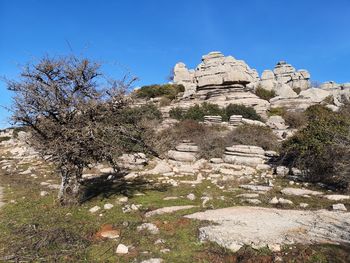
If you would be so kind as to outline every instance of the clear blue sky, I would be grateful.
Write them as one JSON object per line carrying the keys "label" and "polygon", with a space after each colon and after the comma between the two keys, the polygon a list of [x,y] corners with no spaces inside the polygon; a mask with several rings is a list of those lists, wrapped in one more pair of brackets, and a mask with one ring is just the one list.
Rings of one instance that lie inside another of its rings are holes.
{"label": "clear blue sky", "polygon": [[[260,71],[273,67],[278,60],[285,60],[298,68],[309,69],[313,80],[322,81],[333,80],[341,83],[350,81],[350,0],[344,0],[238,0],[178,0],[174,1],[158,0],[45,0],[0,0],[0,75],[15,78],[19,71],[19,65],[46,54],[59,55],[70,53],[69,41],[72,51],[106,63],[105,68],[109,75],[117,77],[127,70],[141,78],[137,85],[141,85],[165,82],[175,62],[182,61],[192,68],[198,64],[202,55],[217,50],[244,60],[252,67]],[[10,105],[10,94],[6,91],[5,84],[0,82],[0,105]],[[8,113],[0,108],[0,127],[5,126]]]}

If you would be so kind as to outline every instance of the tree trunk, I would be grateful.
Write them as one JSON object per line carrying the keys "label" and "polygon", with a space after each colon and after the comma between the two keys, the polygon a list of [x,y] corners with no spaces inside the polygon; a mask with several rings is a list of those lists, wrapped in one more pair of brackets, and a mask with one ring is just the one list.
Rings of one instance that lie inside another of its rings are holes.
{"label": "tree trunk", "polygon": [[61,169],[61,174],[62,180],[58,196],[59,202],[63,205],[76,205],[80,203],[83,197],[84,193],[83,188],[79,180],[81,177],[80,169],[70,169],[65,168]]}

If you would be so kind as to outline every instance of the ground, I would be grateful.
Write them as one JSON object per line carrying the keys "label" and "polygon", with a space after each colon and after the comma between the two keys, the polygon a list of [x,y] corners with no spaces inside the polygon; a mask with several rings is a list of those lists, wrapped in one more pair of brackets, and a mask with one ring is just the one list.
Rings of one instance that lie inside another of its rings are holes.
{"label": "ground", "polygon": [[[220,188],[209,180],[204,180],[196,184],[182,184],[175,186],[159,183],[156,175],[146,176],[152,183],[138,181],[111,189],[103,194],[96,192],[93,198],[89,199],[80,206],[62,207],[57,202],[57,187],[59,180],[52,167],[40,159],[24,159],[3,150],[0,155],[0,184],[3,189],[3,200],[5,204],[0,210],[0,261],[7,262],[138,262],[152,258],[160,258],[167,262],[350,262],[350,248],[346,244],[340,245],[321,244],[305,245],[296,244],[283,246],[281,251],[275,252],[266,247],[255,249],[249,246],[244,246],[235,253],[214,243],[199,241],[199,229],[212,224],[207,221],[192,220],[183,216],[199,212],[228,207],[247,205],[239,195],[252,192],[240,188],[233,180]],[[316,196],[306,197],[281,195],[280,189],[289,185],[288,180],[276,179],[272,190],[259,196],[262,207],[276,207],[280,209],[299,209],[299,203],[309,203],[307,210],[329,209],[334,201]],[[195,207],[170,213],[146,217],[146,213],[159,207],[191,205]],[[152,223],[159,229],[159,233],[151,233],[146,230],[138,231],[137,227],[144,223]],[[274,196],[288,198],[295,205],[273,204],[268,203]],[[115,230],[119,237],[115,239],[103,238],[100,234],[109,230]],[[115,254],[119,243],[129,247],[129,253],[123,255]],[[195,181],[196,177],[189,175],[180,179]],[[350,209],[350,200],[342,200],[346,207]],[[96,206],[101,208],[93,213],[88,210]],[[104,209],[105,204],[113,204],[112,209]],[[211,197],[204,205],[202,197]]]}

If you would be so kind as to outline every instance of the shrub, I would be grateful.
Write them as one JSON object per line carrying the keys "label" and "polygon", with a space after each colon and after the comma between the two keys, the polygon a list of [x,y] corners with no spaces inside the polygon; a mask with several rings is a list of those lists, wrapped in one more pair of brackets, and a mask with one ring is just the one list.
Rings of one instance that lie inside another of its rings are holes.
{"label": "shrub", "polygon": [[219,106],[215,104],[212,104],[204,102],[203,104],[199,105],[195,105],[186,110],[183,109],[179,107],[173,108],[169,113],[170,117],[174,118],[178,120],[191,120],[202,121],[204,120],[204,116],[211,115],[221,116],[225,119],[225,111],[219,108]]}
{"label": "shrub", "polygon": [[301,90],[301,88],[297,87],[295,88],[293,88],[293,90],[296,94],[300,94]]}
{"label": "shrub", "polygon": [[287,125],[291,128],[299,128],[305,125],[306,125],[307,121],[305,114],[306,113],[300,112],[294,112],[288,111],[282,114],[282,115]]}
{"label": "shrub", "polygon": [[272,98],[276,96],[276,92],[273,90],[270,91],[263,88],[262,87],[258,87],[255,91],[255,94],[260,98],[268,101]]}
{"label": "shrub", "polygon": [[191,107],[187,110],[182,109],[178,107],[172,109],[169,113],[171,117],[180,120],[191,119],[189,120],[203,121],[205,116],[211,115],[212,116],[221,116],[223,119],[223,121],[228,121],[231,115],[242,115],[244,118],[262,121],[261,117],[257,114],[254,108],[238,104],[229,104],[225,109],[220,109],[218,105],[204,102],[204,103],[200,105],[196,105]]}
{"label": "shrub", "polygon": [[350,178],[350,162],[349,158],[350,150],[350,121],[347,114],[344,114],[343,111],[338,112],[334,112],[320,105],[316,105],[308,108],[305,112],[308,122],[307,126],[298,132],[283,144],[281,158],[282,163],[289,166],[295,166],[305,171],[306,179],[313,182],[323,182],[330,186],[340,189],[349,188]]}
{"label": "shrub", "polygon": [[225,109],[225,119],[227,120],[233,115],[242,115],[243,118],[251,119],[253,120],[257,120],[261,121],[262,120],[260,116],[257,113],[254,108],[238,104],[229,104]]}
{"label": "shrub", "polygon": [[159,97],[165,97],[171,100],[175,99],[179,92],[184,92],[185,89],[183,85],[171,84],[165,84],[163,85],[154,85],[144,86],[140,88],[141,89],[135,91],[135,94],[137,98],[143,98],[147,99]]}
{"label": "shrub", "polygon": [[275,151],[279,149],[279,144],[277,136],[273,132],[271,128],[267,127],[260,126],[254,125],[242,125],[236,129],[231,132],[228,136],[227,142],[229,146],[236,144],[240,144],[253,145],[261,147],[266,150],[275,150]]}
{"label": "shrub", "polygon": [[6,141],[8,141],[12,138],[8,136],[3,136],[5,137],[0,137],[0,143]]}

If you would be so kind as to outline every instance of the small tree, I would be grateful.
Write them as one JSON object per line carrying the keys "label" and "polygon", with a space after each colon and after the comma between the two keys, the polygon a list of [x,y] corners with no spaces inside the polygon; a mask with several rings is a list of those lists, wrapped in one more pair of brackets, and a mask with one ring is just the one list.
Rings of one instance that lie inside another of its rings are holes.
{"label": "small tree", "polygon": [[58,59],[44,58],[35,65],[30,64],[23,69],[20,80],[16,81],[7,81],[8,89],[14,92],[13,103],[13,119],[14,123],[27,126],[31,132],[30,142],[41,154],[50,156],[59,169],[62,181],[59,193],[59,199],[62,204],[78,204],[84,193],[82,186],[82,177],[83,169],[97,162],[108,161],[114,168],[117,174],[119,170],[116,160],[122,153],[136,150],[152,151],[145,141],[144,135],[147,122],[142,121],[140,117],[137,122],[128,115],[130,111],[129,103],[125,96],[126,91],[133,81],[125,81],[104,81],[103,75],[100,70],[100,65],[91,61],[74,57],[66,57]]}

